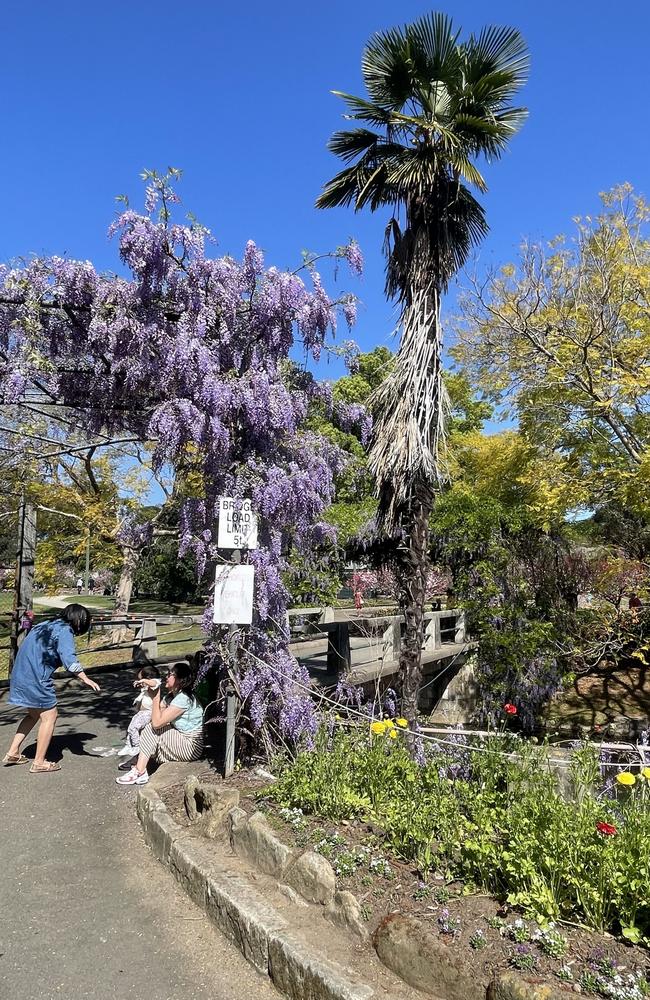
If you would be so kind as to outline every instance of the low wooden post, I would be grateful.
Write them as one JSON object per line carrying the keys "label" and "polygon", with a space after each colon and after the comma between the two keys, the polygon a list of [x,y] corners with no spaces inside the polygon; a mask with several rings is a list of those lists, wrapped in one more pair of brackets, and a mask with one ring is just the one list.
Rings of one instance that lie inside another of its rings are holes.
{"label": "low wooden post", "polygon": [[143,655],[150,659],[154,659],[158,657],[157,622],[155,619],[143,619],[142,624],[138,627],[135,638],[133,652],[133,659],[137,659]]}
{"label": "low wooden post", "polygon": [[459,610],[457,614],[455,628],[455,642],[460,644],[465,642],[466,636],[465,610]]}

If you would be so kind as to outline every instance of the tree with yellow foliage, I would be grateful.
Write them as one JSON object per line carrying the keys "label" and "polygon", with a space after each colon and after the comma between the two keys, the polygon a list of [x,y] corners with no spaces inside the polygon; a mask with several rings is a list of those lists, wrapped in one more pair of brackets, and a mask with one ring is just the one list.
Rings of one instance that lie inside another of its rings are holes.
{"label": "tree with yellow foliage", "polygon": [[517,418],[522,438],[543,450],[554,464],[559,480],[575,492],[575,505],[596,506],[615,501],[645,514],[650,512],[650,237],[650,206],[626,184],[602,196],[603,210],[597,217],[576,218],[576,236],[570,240],[560,237],[545,245],[524,243],[518,264],[506,266],[483,281],[474,280],[471,291],[464,296],[454,355],[469,374],[471,381],[498,403],[509,406]]}

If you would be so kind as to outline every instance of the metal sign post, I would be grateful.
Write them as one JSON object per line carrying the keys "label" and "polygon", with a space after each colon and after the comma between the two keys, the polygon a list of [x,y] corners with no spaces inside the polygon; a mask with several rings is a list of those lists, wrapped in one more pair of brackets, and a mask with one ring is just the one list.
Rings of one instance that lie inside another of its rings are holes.
{"label": "metal sign post", "polygon": [[[230,550],[230,559],[227,564],[216,566],[213,617],[214,624],[229,625],[228,648],[229,666],[231,677],[234,673],[237,651],[239,627],[251,624],[253,615],[254,566],[241,563],[242,551],[257,548],[257,519],[251,508],[251,500],[239,500],[229,497],[219,497],[217,544],[219,549]],[[230,678],[226,692],[226,724],[223,775],[225,779],[233,773],[235,765],[237,702],[237,697],[234,685]]]}

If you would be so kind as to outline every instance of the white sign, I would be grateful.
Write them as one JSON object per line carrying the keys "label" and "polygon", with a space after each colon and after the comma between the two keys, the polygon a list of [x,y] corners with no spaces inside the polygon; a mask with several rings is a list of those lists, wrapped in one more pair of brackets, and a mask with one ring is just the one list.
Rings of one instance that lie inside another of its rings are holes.
{"label": "white sign", "polygon": [[213,619],[215,624],[252,624],[254,581],[254,567],[250,565],[226,565],[216,567]]}
{"label": "white sign", "polygon": [[257,519],[251,508],[251,501],[247,499],[239,500],[228,497],[219,497],[218,536],[217,544],[219,548],[234,549],[257,549]]}

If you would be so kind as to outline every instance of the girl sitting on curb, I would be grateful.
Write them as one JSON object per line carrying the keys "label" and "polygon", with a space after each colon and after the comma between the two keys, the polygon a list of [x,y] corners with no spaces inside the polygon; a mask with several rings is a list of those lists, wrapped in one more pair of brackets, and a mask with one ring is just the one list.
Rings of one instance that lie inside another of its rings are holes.
{"label": "girl sitting on curb", "polygon": [[146,783],[149,779],[147,768],[151,759],[158,763],[177,761],[187,762],[199,759],[203,752],[203,711],[193,694],[193,675],[188,663],[180,662],[171,667],[164,683],[164,697],[154,679],[142,679],[142,686],[152,698],[151,721],[140,733],[140,751],[137,761],[128,773],[117,778],[116,782],[121,785],[137,785]]}

